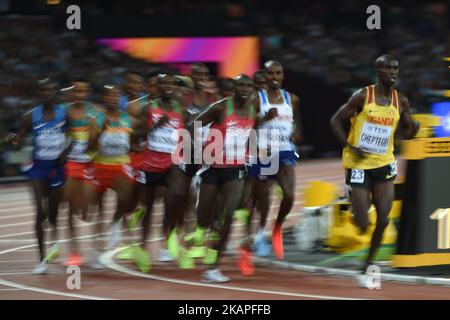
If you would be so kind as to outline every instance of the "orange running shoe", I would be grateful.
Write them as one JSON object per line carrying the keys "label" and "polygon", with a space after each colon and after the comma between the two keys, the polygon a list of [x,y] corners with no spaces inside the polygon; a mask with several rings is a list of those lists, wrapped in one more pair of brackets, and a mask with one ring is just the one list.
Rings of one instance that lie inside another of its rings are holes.
{"label": "orange running shoe", "polygon": [[83,260],[81,255],[73,253],[71,253],[67,261],[64,262],[64,265],[67,266],[80,266],[83,264]]}
{"label": "orange running shoe", "polygon": [[251,252],[246,250],[242,248],[239,249],[240,252],[238,262],[238,266],[242,275],[246,276],[250,276],[254,274],[254,269],[253,260]]}
{"label": "orange running shoe", "polygon": [[284,258],[283,238],[282,229],[282,225],[275,225],[272,235],[272,245],[275,256],[280,260],[283,260]]}

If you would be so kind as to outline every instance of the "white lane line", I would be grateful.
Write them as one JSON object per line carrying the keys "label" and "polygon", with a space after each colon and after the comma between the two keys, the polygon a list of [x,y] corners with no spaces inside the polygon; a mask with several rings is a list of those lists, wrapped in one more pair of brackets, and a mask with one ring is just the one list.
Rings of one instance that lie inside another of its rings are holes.
{"label": "white lane line", "polygon": [[[0,285],[14,288],[22,290],[34,291],[35,292],[56,295],[65,296],[75,298],[94,300],[115,300],[117,299],[93,296],[89,295],[75,294],[53,290],[51,290],[29,286],[14,282],[0,279]],[[0,251],[0,256],[7,253],[16,252],[23,249],[26,249],[37,246],[37,244],[31,244],[33,245],[28,245],[9,249]],[[0,274],[0,275],[28,275],[32,272],[28,272],[26,273],[4,273]],[[164,239],[163,237],[150,239],[149,241],[154,242]],[[86,235],[88,236],[79,237],[85,239],[95,237],[95,235]],[[69,239],[64,239],[60,241],[62,243],[71,241]]]}
{"label": "white lane line", "polygon": [[[80,294],[70,293],[53,290],[24,285],[22,284],[2,279],[0,279],[0,285],[10,287],[21,290],[25,290],[32,291],[45,294],[65,296],[67,297],[84,299],[95,300],[113,300],[115,299]],[[34,244],[32,245],[28,245],[0,251],[0,255],[12,252],[15,252],[19,250],[33,247],[38,245]],[[0,276],[5,275],[30,275],[32,272],[26,272],[20,273],[0,273]]]}
{"label": "white lane line", "polygon": [[21,262],[19,263],[28,262],[34,262],[35,264],[36,260],[35,259],[33,260],[4,260],[0,261],[0,263],[14,263]]}
{"label": "white lane line", "polygon": [[3,289],[0,289],[0,291],[20,291],[23,289],[11,288],[7,288]]}
{"label": "white lane line", "polygon": [[106,298],[95,296],[78,294],[72,293],[68,293],[60,291],[52,290],[30,286],[24,285],[17,283],[1,279],[0,280],[0,284],[6,286],[12,287],[17,289],[37,292],[42,294],[42,293],[46,294],[64,296],[74,298],[93,300],[116,300],[111,298]]}
{"label": "white lane line", "polygon": [[317,295],[279,291],[266,290],[224,285],[209,284],[198,282],[181,280],[177,279],[152,275],[139,272],[133,270],[120,265],[114,262],[113,257],[115,254],[122,250],[122,248],[109,251],[103,254],[100,258],[102,264],[116,271],[139,277],[183,285],[212,288],[236,291],[258,293],[265,294],[300,297],[317,299],[338,300],[363,300],[356,298],[344,297]]}
{"label": "white lane line", "polygon": [[[33,221],[26,221],[28,222],[23,222],[7,224],[0,224],[0,228],[4,228],[13,227],[24,225],[30,225],[36,223]],[[84,222],[78,222],[78,224],[75,224],[75,227],[79,227],[95,225],[98,222],[86,222],[82,221]],[[65,222],[68,223],[68,220],[66,219],[62,221],[58,221],[59,225],[60,224]],[[104,220],[100,222],[102,223],[106,223],[111,221],[110,218],[109,220]]]}
{"label": "white lane line", "polygon": [[[24,214],[18,214],[6,216],[0,216],[0,220],[3,219],[17,218],[22,217],[26,217],[33,216],[36,214],[32,213],[28,213]],[[22,211],[23,211],[22,207],[21,210]],[[17,211],[19,211],[18,209]]]}

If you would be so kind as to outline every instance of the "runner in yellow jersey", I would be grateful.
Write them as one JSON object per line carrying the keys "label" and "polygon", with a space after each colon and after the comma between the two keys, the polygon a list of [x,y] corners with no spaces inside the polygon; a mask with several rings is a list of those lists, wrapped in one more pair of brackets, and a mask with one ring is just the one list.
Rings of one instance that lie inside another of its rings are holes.
{"label": "runner in yellow jersey", "polygon": [[[367,270],[372,263],[372,259],[381,242],[383,233],[389,222],[388,217],[394,197],[394,180],[397,174],[397,165],[394,155],[394,135],[398,126],[401,130],[404,139],[410,139],[415,136],[419,128],[418,123],[412,121],[409,102],[405,95],[394,89],[399,71],[398,61],[390,55],[382,55],[374,62],[378,80],[376,84],[358,90],[353,95],[331,118],[331,127],[338,139],[344,147],[343,154],[343,165],[346,170],[346,182],[351,188],[351,194],[350,198],[353,209],[355,222],[360,228],[362,233],[366,232],[369,224],[367,213],[372,201],[376,207],[377,215],[376,227],[372,236],[369,252],[363,267],[362,274],[358,279],[362,286],[368,287],[368,281]],[[344,127],[345,121],[350,121],[350,131],[346,133]]]}

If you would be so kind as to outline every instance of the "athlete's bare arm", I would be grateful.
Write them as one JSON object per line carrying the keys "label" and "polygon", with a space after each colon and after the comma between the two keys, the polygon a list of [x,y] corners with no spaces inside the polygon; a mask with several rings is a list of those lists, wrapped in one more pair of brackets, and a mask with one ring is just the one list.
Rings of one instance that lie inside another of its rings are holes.
{"label": "athlete's bare arm", "polygon": [[348,122],[350,119],[362,110],[365,100],[366,94],[366,90],[363,88],[354,93],[346,103],[340,107],[336,113],[334,113],[330,120],[330,125],[333,132],[343,147],[348,146],[359,156],[362,157],[364,156],[364,152],[358,148],[347,143],[347,133],[344,128],[344,123]]}
{"label": "athlete's bare arm", "polygon": [[192,126],[195,121],[200,121],[204,124],[205,124],[216,121],[220,118],[223,113],[225,109],[225,104],[224,102],[229,98],[225,98],[218,101],[217,101],[209,106],[205,111],[201,113],[187,124],[187,126]]}
{"label": "athlete's bare arm", "polygon": [[140,147],[140,142],[142,138],[142,130],[141,132],[142,125],[140,120],[139,122],[139,118],[135,118],[135,121],[133,121],[133,117],[131,117],[132,131],[130,138],[130,147],[131,151],[136,152],[142,151]]}
{"label": "athlete's bare arm", "polygon": [[139,138],[137,139],[145,137],[151,132],[157,128],[162,126],[169,121],[169,117],[165,114],[159,119],[157,123],[153,124],[148,122],[149,115],[151,115],[151,105],[147,104],[141,111],[137,124],[135,125],[136,131],[136,136]]}
{"label": "athlete's bare arm", "polygon": [[419,123],[412,120],[411,114],[411,110],[409,102],[406,96],[402,93],[398,92],[399,99],[400,105],[400,116],[399,125],[402,131],[402,137],[408,140],[414,138],[418,131],[420,127]]}
{"label": "athlete's bare arm", "polygon": [[97,151],[98,138],[100,133],[100,131],[98,127],[96,122],[96,118],[94,116],[90,116],[88,120],[89,134],[88,151]]}
{"label": "athlete's bare arm", "polygon": [[300,115],[299,110],[300,101],[298,97],[299,96],[293,95],[295,94],[290,94],[292,103],[294,119],[294,131],[291,137],[292,143],[296,144],[300,143],[303,139],[303,138]]}
{"label": "athlete's bare arm", "polygon": [[278,112],[276,108],[271,108],[264,116],[260,116],[260,109],[261,107],[259,97],[254,99],[255,103],[255,104],[257,107],[257,112],[258,116],[255,122],[255,126],[253,127],[257,128],[263,123],[273,119],[278,116]]}
{"label": "athlete's bare arm", "polygon": [[8,143],[15,149],[17,150],[22,148],[25,136],[31,131],[32,123],[32,117],[31,112],[27,112],[21,117],[20,122],[20,128],[18,132],[14,134],[14,133],[9,135],[7,139]]}

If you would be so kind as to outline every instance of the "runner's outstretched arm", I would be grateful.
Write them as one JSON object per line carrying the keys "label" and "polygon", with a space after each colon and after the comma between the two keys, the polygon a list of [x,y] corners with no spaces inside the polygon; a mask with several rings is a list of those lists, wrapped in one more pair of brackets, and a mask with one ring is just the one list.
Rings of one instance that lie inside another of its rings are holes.
{"label": "runner's outstretched arm", "polygon": [[403,138],[408,140],[414,138],[419,130],[420,126],[418,122],[412,120],[410,106],[409,102],[406,96],[399,92],[400,108],[401,108],[400,113],[400,125],[402,130],[402,134]]}
{"label": "runner's outstretched arm", "polygon": [[365,100],[366,93],[364,89],[359,89],[361,90],[356,91],[344,105],[339,108],[337,112],[333,114],[330,120],[330,125],[333,132],[343,147],[349,146],[358,156],[362,157],[364,156],[364,152],[358,148],[349,144],[347,141],[347,133],[344,128],[344,123],[348,121],[355,115],[361,111],[364,104]]}

